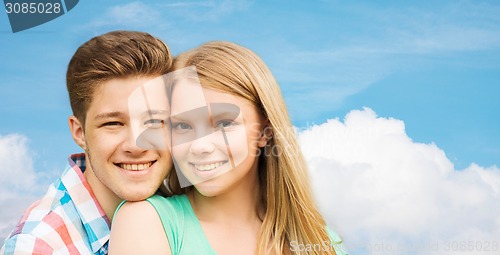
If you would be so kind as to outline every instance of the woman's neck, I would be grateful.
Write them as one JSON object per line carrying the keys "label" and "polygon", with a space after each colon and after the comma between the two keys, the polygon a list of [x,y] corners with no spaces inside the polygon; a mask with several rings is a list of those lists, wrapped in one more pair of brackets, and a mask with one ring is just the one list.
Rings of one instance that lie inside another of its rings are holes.
{"label": "woman's neck", "polygon": [[[236,182],[214,194],[214,196],[206,196],[195,189],[188,194],[191,204],[206,237],[211,246],[216,253],[221,255],[232,254],[239,254],[250,255],[255,253],[262,224],[263,209],[258,174],[257,163],[256,161],[249,171]],[[220,175],[221,179],[214,181],[220,183],[227,179],[232,179],[231,176],[224,176]],[[228,175],[233,174],[238,172],[227,173]]]}
{"label": "woman's neck", "polygon": [[238,222],[242,223],[247,222],[255,222],[255,220],[260,220],[262,212],[262,204],[261,193],[258,177],[258,172],[256,168],[251,171],[248,174],[245,178],[223,193],[216,196],[208,197],[201,194],[194,188],[188,195],[196,215],[200,221],[213,222],[222,222],[226,223],[233,222]]}

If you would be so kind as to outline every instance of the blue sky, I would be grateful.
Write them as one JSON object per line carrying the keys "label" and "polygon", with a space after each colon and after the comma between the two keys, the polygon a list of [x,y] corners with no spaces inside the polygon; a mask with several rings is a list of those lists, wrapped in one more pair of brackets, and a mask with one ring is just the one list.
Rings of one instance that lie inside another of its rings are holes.
{"label": "blue sky", "polygon": [[0,7],[0,89],[0,137],[15,133],[26,137],[36,173],[45,186],[63,170],[68,154],[81,151],[71,140],[67,125],[67,118],[71,113],[65,87],[65,75],[67,64],[77,47],[94,36],[113,30],[122,29],[146,31],[164,40],[176,54],[210,40],[228,40],[244,45],[258,53],[270,67],[280,84],[295,126],[303,129],[337,118],[342,121],[345,115],[353,110],[369,107],[380,117],[402,120],[409,138],[416,143],[434,144],[444,151],[456,170],[466,169],[472,162],[483,167],[500,166],[500,4],[496,1],[333,1],[109,1],[81,1],[73,10],[54,20],[32,29],[12,34],[4,9]]}
{"label": "blue sky", "polygon": [[15,34],[11,32],[5,12],[0,17],[2,90],[0,97],[0,134],[19,133],[27,135],[38,156],[36,163],[40,168],[65,165],[61,158],[79,149],[72,144],[65,122],[70,111],[65,88],[65,74],[67,63],[78,46],[93,36],[112,30],[127,29],[146,31],[165,40],[175,54],[210,40],[229,40],[245,45],[260,54],[279,80],[295,124],[300,127],[321,123],[330,118],[342,118],[349,110],[369,106],[381,116],[389,116],[404,120],[410,137],[419,142],[434,142],[446,151],[457,167],[464,168],[473,162],[487,166],[500,164],[500,99],[500,60],[500,6],[494,2],[442,1],[438,3],[401,3],[397,1],[372,2],[320,1],[296,1],[292,4],[284,1],[273,1],[269,3],[238,1],[151,1],[143,2],[109,1],[99,4],[81,1],[76,8],[59,18],[43,25]]}

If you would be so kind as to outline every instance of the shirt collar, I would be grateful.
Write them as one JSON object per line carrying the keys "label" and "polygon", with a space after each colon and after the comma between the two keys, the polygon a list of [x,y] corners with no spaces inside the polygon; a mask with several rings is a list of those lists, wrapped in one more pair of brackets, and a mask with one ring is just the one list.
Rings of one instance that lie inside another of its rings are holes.
{"label": "shirt collar", "polygon": [[110,222],[85,178],[83,174],[86,168],[85,163],[85,154],[73,154],[68,159],[68,166],[61,179],[70,197],[73,202],[85,228],[94,253],[95,253],[101,249],[107,249],[107,242],[109,241],[110,227]]}

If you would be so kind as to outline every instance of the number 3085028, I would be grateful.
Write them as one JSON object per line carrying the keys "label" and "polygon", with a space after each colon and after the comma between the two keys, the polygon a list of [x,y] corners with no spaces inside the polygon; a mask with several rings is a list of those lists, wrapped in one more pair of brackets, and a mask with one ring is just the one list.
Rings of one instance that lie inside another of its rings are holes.
{"label": "number 3085028", "polygon": [[62,7],[60,3],[39,3],[35,2],[27,3],[12,3],[8,2],[6,3],[5,4],[6,12],[9,14],[13,13],[16,14],[44,14],[59,13],[62,11]]}

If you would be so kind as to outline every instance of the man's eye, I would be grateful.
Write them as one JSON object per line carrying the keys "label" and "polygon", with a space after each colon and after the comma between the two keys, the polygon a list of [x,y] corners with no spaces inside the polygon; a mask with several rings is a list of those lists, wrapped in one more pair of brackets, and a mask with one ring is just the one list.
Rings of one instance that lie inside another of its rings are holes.
{"label": "man's eye", "polygon": [[172,130],[174,130],[179,133],[183,133],[187,132],[193,128],[189,125],[190,124],[179,122],[177,123],[172,123]]}
{"label": "man's eye", "polygon": [[152,119],[145,121],[144,124],[145,125],[149,127],[154,127],[152,128],[158,127],[162,127],[164,123],[165,122],[161,119]]}
{"label": "man's eye", "polygon": [[223,129],[224,128],[228,128],[234,126],[236,123],[234,121],[230,120],[224,120],[220,121],[216,123],[216,127],[219,128]]}
{"label": "man's eye", "polygon": [[118,126],[122,125],[122,123],[117,121],[113,121],[111,122],[107,122],[101,125],[104,126]]}

